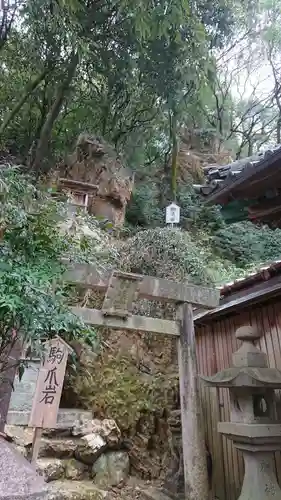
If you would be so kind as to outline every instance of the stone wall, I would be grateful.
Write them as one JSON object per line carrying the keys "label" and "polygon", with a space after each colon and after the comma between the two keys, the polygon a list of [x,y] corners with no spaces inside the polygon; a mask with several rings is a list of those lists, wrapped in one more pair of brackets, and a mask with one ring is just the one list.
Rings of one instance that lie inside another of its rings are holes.
{"label": "stone wall", "polygon": [[120,330],[110,330],[101,332],[102,346],[101,353],[94,359],[85,357],[85,366],[77,374],[70,376],[63,397],[63,407],[77,405],[82,408],[91,409],[95,418],[111,418],[115,419],[121,431],[121,438],[123,445],[129,452],[132,474],[146,480],[164,478],[173,453],[172,435],[169,429],[168,420],[170,412],[177,408],[179,403],[178,389],[176,340],[169,336],[147,335],[137,331],[131,332]]}
{"label": "stone wall", "polygon": [[[36,466],[37,470],[44,478],[48,485],[48,500],[101,500],[105,498],[112,498],[108,491],[115,487],[122,488],[127,482],[130,470],[130,461],[127,451],[122,447],[120,430],[113,420],[93,420],[90,412],[66,410],[59,410],[59,421],[56,429],[44,429],[41,438]],[[23,425],[6,425],[5,429],[7,438],[14,444],[17,451],[30,461],[34,430]]]}

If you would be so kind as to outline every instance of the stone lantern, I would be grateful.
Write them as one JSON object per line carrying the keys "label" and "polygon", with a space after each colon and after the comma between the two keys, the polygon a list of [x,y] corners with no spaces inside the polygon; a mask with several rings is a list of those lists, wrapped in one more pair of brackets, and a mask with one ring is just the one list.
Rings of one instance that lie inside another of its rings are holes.
{"label": "stone lantern", "polygon": [[225,387],[229,389],[230,397],[230,410],[231,422],[218,423],[218,431],[233,441],[235,447],[242,451],[245,465],[245,475],[239,500],[281,500],[281,490],[277,482],[274,465],[274,452],[281,450],[281,424],[277,421],[274,389],[281,389],[281,371],[268,367],[267,356],[254,345],[254,341],[260,338],[259,332],[251,326],[244,326],[237,330],[236,337],[242,341],[242,346],[233,355],[233,367],[224,370],[211,377],[201,377],[206,384],[213,387]]}

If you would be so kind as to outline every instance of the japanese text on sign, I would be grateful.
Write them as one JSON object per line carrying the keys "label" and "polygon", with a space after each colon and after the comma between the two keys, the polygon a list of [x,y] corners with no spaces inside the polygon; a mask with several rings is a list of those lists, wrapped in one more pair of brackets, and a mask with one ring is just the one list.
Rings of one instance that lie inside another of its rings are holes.
{"label": "japanese text on sign", "polygon": [[178,224],[180,221],[180,207],[174,203],[173,203],[166,207],[166,223],[169,224]]}
{"label": "japanese text on sign", "polygon": [[38,377],[33,403],[29,424],[30,427],[54,428],[56,426],[57,416],[63,385],[68,355],[71,349],[69,347],[63,340],[58,337],[46,342],[46,353],[41,365]]}

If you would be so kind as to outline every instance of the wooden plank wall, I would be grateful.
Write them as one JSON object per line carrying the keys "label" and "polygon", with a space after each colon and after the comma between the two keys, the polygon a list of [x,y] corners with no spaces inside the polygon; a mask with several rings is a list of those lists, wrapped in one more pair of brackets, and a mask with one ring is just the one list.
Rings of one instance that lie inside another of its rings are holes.
{"label": "wooden plank wall", "polygon": [[[276,367],[281,370],[281,303],[279,299],[279,302],[254,308],[238,315],[233,315],[203,326],[196,326],[197,352],[199,368],[199,374],[206,375],[211,375],[232,365],[232,354],[239,346],[234,334],[238,327],[247,324],[257,325],[263,334],[260,343],[260,348],[268,354],[270,367]],[[212,456],[213,464],[213,497],[222,500],[236,500],[239,496],[244,471],[241,453],[236,450],[230,441],[218,434],[217,429],[217,421],[229,421],[229,394],[227,389],[220,389],[217,393],[216,389],[204,387],[201,383],[202,408],[205,427],[206,439]],[[276,468],[279,482],[281,486],[281,455],[278,451],[276,455]],[[277,412],[281,422],[281,398],[278,394]]]}

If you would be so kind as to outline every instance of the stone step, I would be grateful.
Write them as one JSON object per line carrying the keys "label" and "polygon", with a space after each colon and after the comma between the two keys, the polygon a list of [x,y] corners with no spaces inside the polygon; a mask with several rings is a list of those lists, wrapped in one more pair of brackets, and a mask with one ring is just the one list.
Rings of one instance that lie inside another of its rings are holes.
{"label": "stone step", "polygon": [[70,459],[74,457],[74,453],[80,445],[83,446],[83,440],[79,438],[71,437],[73,438],[49,438],[43,437],[40,443],[40,447],[38,457],[41,458],[49,458],[66,459]]}
{"label": "stone step", "polygon": [[[40,441],[40,446],[38,456],[38,458],[70,459],[75,458],[79,461],[88,465],[92,465],[96,460],[107,448],[107,443],[102,437],[97,434],[88,434],[90,435],[79,437],[74,436],[60,437],[44,436]],[[5,430],[7,434],[12,440],[14,444],[22,454],[27,457],[30,457],[33,435],[33,429],[14,426],[6,426]]]}
{"label": "stone step", "polygon": [[105,451],[107,446],[105,441],[100,436],[93,434],[79,438],[75,437],[69,438],[42,438],[39,449],[38,458],[47,458],[68,459],[75,458],[79,461],[87,465],[93,465],[99,456]]}
{"label": "stone step", "polygon": [[66,479],[74,481],[78,481],[88,479],[90,475],[90,468],[74,459],[41,458],[37,460],[36,467],[39,474],[43,476],[46,482],[50,482],[62,479]]}
{"label": "stone step", "polygon": [[77,482],[73,481],[55,481],[50,485],[47,500],[109,500],[109,496],[107,492],[98,489],[94,486],[92,482],[88,481],[81,481]]}
{"label": "stone step", "polygon": [[[69,459],[73,458],[75,450],[79,449],[79,445],[83,444],[83,439],[75,437],[61,437],[51,437],[53,436],[48,437],[44,436],[40,441],[39,458],[48,458]],[[6,425],[5,430],[7,436],[11,438],[18,449],[25,456],[29,456],[31,450],[34,430],[30,428],[18,426],[10,426]]]}
{"label": "stone step", "polygon": [[[60,408],[58,412],[57,422],[56,429],[67,430],[72,428],[77,420],[92,420],[92,413],[89,411],[78,409],[64,409]],[[27,426],[29,421],[30,412],[26,411],[9,411],[7,417],[7,425],[23,426]]]}

